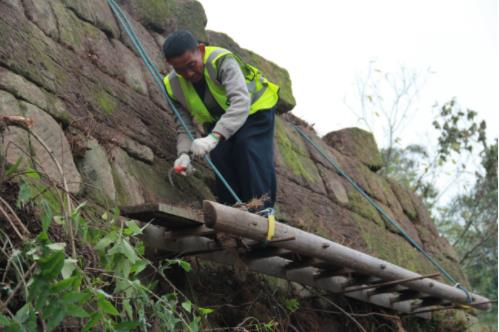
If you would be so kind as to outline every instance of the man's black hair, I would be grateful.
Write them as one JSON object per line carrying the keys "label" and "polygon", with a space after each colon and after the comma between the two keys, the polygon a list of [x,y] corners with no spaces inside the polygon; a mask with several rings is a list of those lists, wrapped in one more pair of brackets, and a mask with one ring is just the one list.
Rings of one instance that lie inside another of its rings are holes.
{"label": "man's black hair", "polygon": [[191,51],[197,49],[198,43],[197,39],[193,35],[190,31],[186,30],[177,30],[168,36],[163,45],[163,52],[166,58],[169,59],[174,58],[183,54],[187,51]]}

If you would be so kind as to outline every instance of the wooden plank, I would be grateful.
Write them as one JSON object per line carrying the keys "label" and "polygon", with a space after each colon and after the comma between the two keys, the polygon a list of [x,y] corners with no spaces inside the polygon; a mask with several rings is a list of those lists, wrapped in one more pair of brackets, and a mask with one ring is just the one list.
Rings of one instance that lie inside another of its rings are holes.
{"label": "wooden plank", "polygon": [[150,222],[155,225],[162,226],[168,229],[180,229],[189,227],[198,226],[203,224],[203,217],[201,213],[189,208],[184,208],[163,203],[149,203],[140,205],[120,207],[120,212],[122,216],[141,221],[146,223]]}

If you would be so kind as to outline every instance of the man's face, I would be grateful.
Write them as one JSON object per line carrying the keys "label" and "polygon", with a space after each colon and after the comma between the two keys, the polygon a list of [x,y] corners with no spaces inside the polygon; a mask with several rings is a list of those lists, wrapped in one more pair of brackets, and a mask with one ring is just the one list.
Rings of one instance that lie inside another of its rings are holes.
{"label": "man's face", "polygon": [[173,58],[167,59],[167,62],[173,67],[177,74],[181,76],[192,83],[196,83],[202,80],[203,76],[203,70],[204,68],[203,61],[205,50],[205,44],[199,44],[197,49],[188,51],[181,55]]}

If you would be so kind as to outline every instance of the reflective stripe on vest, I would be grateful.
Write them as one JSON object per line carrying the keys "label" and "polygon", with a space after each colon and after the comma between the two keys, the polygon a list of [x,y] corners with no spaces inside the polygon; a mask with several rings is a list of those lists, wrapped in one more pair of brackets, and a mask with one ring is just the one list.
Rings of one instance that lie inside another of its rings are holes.
{"label": "reflective stripe on vest", "polygon": [[[230,105],[225,89],[218,79],[218,69],[219,61],[222,57],[231,56],[238,62],[245,78],[247,87],[251,97],[250,115],[260,110],[273,108],[278,100],[278,95],[279,87],[263,77],[260,71],[256,68],[243,62],[240,58],[229,51],[222,48],[208,46],[205,48],[204,65],[204,77],[210,92],[219,106],[226,111]],[[178,75],[174,71],[164,78],[164,82],[168,93],[171,97],[189,111],[196,121],[201,124],[214,122],[215,120],[211,115],[191,83]]]}

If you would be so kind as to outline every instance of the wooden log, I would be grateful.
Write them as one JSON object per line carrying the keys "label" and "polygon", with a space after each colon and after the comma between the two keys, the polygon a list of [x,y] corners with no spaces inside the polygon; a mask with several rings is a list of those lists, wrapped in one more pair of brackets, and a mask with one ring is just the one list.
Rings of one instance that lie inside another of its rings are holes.
{"label": "wooden log", "polygon": [[416,278],[403,279],[386,282],[383,282],[379,280],[371,284],[353,288],[346,289],[346,290],[341,293],[347,293],[351,291],[362,290],[367,289],[380,288],[395,285],[399,285],[404,283],[410,281],[427,278],[431,278],[440,276],[439,272],[438,273],[430,274],[421,276]]}
{"label": "wooden log", "polygon": [[[163,234],[165,230],[160,227],[153,226],[145,229],[142,239],[146,245],[154,248],[172,252],[199,251],[199,252],[206,251],[206,253],[197,255],[200,259],[207,259],[215,262],[229,265],[233,265],[237,262],[241,263],[241,258],[236,255],[231,251],[218,251],[208,252],[209,250],[217,247],[219,245],[214,241],[204,237],[186,237],[173,241],[164,241]],[[316,272],[316,268],[309,267],[297,270],[286,271],[284,267],[289,263],[289,260],[279,257],[264,258],[245,261],[249,270],[260,273],[296,282],[316,288],[332,292],[338,292],[342,290],[342,285],[346,283],[349,279],[343,276],[331,277],[324,279],[316,279],[314,276]],[[384,294],[368,297],[363,290],[347,294],[346,296],[378,306],[404,313],[412,313],[410,303],[404,302],[389,304],[390,296]],[[427,319],[432,317],[427,313],[418,316]]]}
{"label": "wooden log", "polygon": [[[330,262],[334,265],[343,266],[367,275],[380,278],[387,281],[420,277],[421,275],[386,261],[376,258],[321,237],[276,221],[275,226],[275,237],[280,238],[294,236],[296,240],[276,244],[276,246],[311,257]],[[204,220],[207,226],[219,231],[256,240],[264,240],[267,235],[268,221],[263,217],[217,203],[209,201],[203,201]],[[459,289],[431,279],[426,278],[407,282],[403,286],[456,303],[468,304],[468,298],[465,292]],[[480,309],[488,309],[490,304],[480,304],[490,300],[479,295],[470,293],[472,302]]]}

